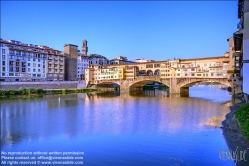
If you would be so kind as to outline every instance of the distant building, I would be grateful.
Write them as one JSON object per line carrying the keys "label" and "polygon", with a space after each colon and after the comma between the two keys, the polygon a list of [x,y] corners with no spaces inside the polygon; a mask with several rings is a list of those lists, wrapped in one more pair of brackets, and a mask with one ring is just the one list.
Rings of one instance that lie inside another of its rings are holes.
{"label": "distant building", "polygon": [[78,80],[77,69],[78,52],[78,46],[73,44],[66,44],[64,47],[64,53],[66,58],[65,61],[65,79],[69,81],[74,81]]}
{"label": "distant building", "polygon": [[127,57],[120,56],[116,58],[110,60],[109,63],[110,65],[115,64],[125,64],[136,63],[132,61],[129,61],[127,58]]}
{"label": "distant building", "polygon": [[138,63],[149,62],[153,62],[153,60],[150,60],[143,58],[139,59],[137,59],[134,61]]}
{"label": "distant building", "polygon": [[48,64],[47,77],[47,81],[64,81],[65,67],[65,59],[64,54],[60,51],[49,48],[46,48],[46,49],[48,53]]}
{"label": "distant building", "polygon": [[89,66],[89,57],[87,55],[81,54],[79,52],[77,62],[77,76],[78,80],[84,80],[85,78],[85,68],[88,68]]}
{"label": "distant building", "polygon": [[89,57],[89,65],[97,65],[95,64],[102,65],[107,65],[109,62],[109,60],[104,56],[96,54],[90,54]]}
{"label": "distant building", "polygon": [[88,48],[87,44],[87,40],[83,40],[82,43],[82,53],[78,52],[77,67],[77,76],[78,80],[84,80],[85,78],[85,68],[88,68],[89,66],[89,56],[87,56]]}
{"label": "distant building", "polygon": [[59,80],[64,81],[64,55],[59,51],[45,46],[41,46],[30,44],[24,44],[19,41],[11,40],[4,40],[0,39],[0,60],[1,64],[0,73],[0,81],[46,81],[48,80],[55,81]]}

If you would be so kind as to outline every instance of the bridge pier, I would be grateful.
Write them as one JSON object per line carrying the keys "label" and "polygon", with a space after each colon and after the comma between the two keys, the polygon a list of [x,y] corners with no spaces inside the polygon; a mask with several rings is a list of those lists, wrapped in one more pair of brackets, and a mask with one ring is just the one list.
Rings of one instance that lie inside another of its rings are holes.
{"label": "bridge pier", "polygon": [[189,97],[189,87],[184,87],[180,88],[180,96],[183,97]]}

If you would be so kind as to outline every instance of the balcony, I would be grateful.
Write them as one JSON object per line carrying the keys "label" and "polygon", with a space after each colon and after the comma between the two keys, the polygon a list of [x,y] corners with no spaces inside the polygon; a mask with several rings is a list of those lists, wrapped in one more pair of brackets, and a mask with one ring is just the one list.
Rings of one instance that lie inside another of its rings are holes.
{"label": "balcony", "polygon": [[58,64],[58,61],[54,61],[54,64]]}
{"label": "balcony", "polygon": [[54,58],[50,56],[49,55],[48,59],[51,60]]}

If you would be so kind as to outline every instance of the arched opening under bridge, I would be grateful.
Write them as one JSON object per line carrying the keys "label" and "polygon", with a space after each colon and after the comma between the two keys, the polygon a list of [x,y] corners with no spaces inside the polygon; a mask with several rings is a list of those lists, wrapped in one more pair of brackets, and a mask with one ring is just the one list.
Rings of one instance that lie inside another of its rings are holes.
{"label": "arched opening under bridge", "polygon": [[95,84],[95,88],[97,88],[99,90],[108,91],[106,90],[111,91],[109,90],[119,91],[120,89],[120,85],[119,84],[115,82],[108,81],[104,82],[106,81],[99,83],[96,85]]}
{"label": "arched opening under bridge", "polygon": [[[209,93],[207,92],[210,88],[214,88],[218,90],[218,89],[223,90],[227,90],[230,85],[228,82],[223,80],[217,81],[204,80],[202,81],[194,81],[186,84],[182,84],[180,87],[180,91],[181,97],[189,97],[191,91],[199,91],[201,93]],[[215,95],[214,93],[213,95]]]}
{"label": "arched opening under bridge", "polygon": [[138,81],[131,85],[130,84],[129,91],[131,95],[143,94],[148,96],[153,96],[160,91],[164,92],[168,97],[169,93],[169,86],[159,81],[153,80],[140,80],[142,81]]}

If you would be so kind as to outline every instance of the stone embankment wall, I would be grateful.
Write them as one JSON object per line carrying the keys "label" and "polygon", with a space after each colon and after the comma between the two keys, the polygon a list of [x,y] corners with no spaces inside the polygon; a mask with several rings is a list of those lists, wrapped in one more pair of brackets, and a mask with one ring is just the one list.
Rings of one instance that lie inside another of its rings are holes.
{"label": "stone embankment wall", "polygon": [[79,81],[51,81],[49,82],[0,82],[0,89],[11,90],[9,89],[17,90],[22,87],[29,88],[34,88],[51,89],[60,89],[73,88],[77,88],[79,83]]}

